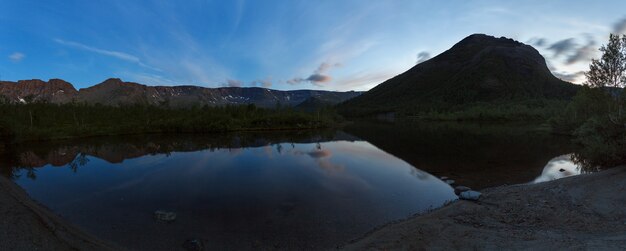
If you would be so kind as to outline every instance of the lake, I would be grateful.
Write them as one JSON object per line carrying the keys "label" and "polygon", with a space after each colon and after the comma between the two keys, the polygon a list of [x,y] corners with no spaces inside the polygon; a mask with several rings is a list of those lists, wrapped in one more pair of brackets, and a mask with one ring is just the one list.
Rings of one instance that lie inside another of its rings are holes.
{"label": "lake", "polygon": [[[94,235],[132,249],[153,250],[182,249],[187,240],[198,240],[212,249],[330,249],[341,245],[385,224],[431,210],[457,199],[452,187],[438,177],[447,176],[458,184],[478,189],[494,186],[544,181],[576,174],[576,168],[568,156],[577,149],[567,138],[551,135],[542,130],[522,125],[502,125],[400,122],[396,123],[358,122],[339,130],[262,132],[248,132],[213,135],[148,135],[96,138],[19,144],[3,152],[0,168],[3,174],[13,178],[30,196],[66,219]],[[153,216],[156,211],[176,213],[176,220],[169,222],[158,221]]]}

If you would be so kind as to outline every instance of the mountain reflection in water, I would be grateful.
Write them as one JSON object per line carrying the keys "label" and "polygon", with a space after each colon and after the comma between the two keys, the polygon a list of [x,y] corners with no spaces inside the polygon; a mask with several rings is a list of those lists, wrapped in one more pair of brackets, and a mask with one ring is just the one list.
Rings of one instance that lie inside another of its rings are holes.
{"label": "mountain reflection in water", "polygon": [[[12,160],[20,164],[10,172],[16,182],[34,198],[65,218],[97,236],[134,249],[176,249],[187,239],[202,239],[217,249],[252,249],[266,247],[288,249],[332,248],[364,234],[377,226],[438,207],[449,201],[457,199],[449,185],[368,143],[341,132],[335,132],[324,136],[316,135],[302,138],[292,135],[288,140],[279,135],[271,136],[237,134],[221,141],[192,135],[166,140],[167,136],[154,135],[132,137],[112,142],[50,143],[48,151],[41,144],[31,149],[23,145]],[[172,223],[156,222],[151,215],[157,210],[176,212],[178,218]]]}
{"label": "mountain reflection in water", "polygon": [[[342,131],[254,132],[202,135],[149,135],[95,138],[18,144],[0,151],[0,173],[12,178],[34,198],[65,218],[99,237],[113,241],[134,249],[178,249],[186,239],[200,239],[216,249],[256,249],[260,248],[303,249],[333,248],[362,235],[378,226],[441,206],[447,201],[457,199],[451,187],[434,176],[448,176],[459,184],[478,189],[506,184],[526,183],[536,178],[551,159],[575,150],[569,139],[552,135],[524,127],[487,125],[460,125],[452,123],[354,123]],[[177,212],[177,220],[169,225],[154,221],[152,215],[156,209]]]}

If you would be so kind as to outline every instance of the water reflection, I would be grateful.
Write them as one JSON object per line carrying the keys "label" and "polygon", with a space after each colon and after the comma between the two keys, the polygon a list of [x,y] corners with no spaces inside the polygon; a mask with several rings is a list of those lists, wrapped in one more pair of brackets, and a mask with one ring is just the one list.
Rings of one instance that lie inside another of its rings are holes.
{"label": "water reflection", "polygon": [[550,181],[562,178],[581,174],[581,170],[580,166],[575,163],[572,158],[572,154],[568,154],[559,156],[552,159],[547,163],[542,172],[540,176],[535,179],[532,183],[539,183],[543,182]]}
{"label": "water reflection", "polygon": [[458,184],[478,189],[503,185],[525,183],[535,178],[551,158],[576,151],[577,146],[571,143],[568,137],[552,135],[535,125],[513,124],[437,122],[409,121],[398,121],[391,123],[365,121],[352,124],[344,129],[349,133],[373,144],[385,151],[402,159],[419,169],[436,176],[448,176]]}
{"label": "water reflection", "polygon": [[[550,160],[575,150],[569,139],[555,136],[526,127],[442,123],[356,123],[341,131],[255,132],[212,135],[150,135],[97,138],[14,145],[0,152],[0,172],[16,181],[33,197],[66,218],[94,234],[135,249],[164,249],[177,248],[188,238],[205,239],[214,249],[311,249],[330,248],[356,237],[382,224],[440,206],[446,201],[456,199],[450,186],[433,176],[446,176],[456,180],[457,184],[479,189],[486,187],[548,179],[573,172],[565,158]],[[151,214],[156,210],[175,211],[179,217],[174,223],[165,225],[154,221]],[[535,178],[544,168],[545,175]]]}
{"label": "water reflection", "polygon": [[[72,222],[96,235],[134,249],[177,249],[185,240],[194,238],[203,239],[215,249],[310,249],[331,248],[357,237],[380,225],[440,206],[447,201],[456,199],[451,187],[430,174],[416,169],[404,161],[382,151],[371,144],[342,133],[335,133],[325,137],[267,136],[251,138],[238,134],[222,140],[202,139],[197,136],[167,140],[158,136],[148,136],[110,142],[48,143],[50,148],[21,146],[14,160],[22,168],[14,168],[14,179],[34,198]],[[152,214],[157,210],[177,212],[177,220],[169,224],[153,221]]]}

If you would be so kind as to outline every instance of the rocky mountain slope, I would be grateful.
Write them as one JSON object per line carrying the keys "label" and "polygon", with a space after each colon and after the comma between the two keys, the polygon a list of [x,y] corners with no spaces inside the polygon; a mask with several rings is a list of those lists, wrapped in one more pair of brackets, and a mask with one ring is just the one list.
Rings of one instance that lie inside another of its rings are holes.
{"label": "rocky mountain slope", "polygon": [[207,105],[212,106],[229,105],[254,104],[260,107],[272,108],[278,105],[285,106],[295,106],[312,97],[319,99],[331,104],[336,104],[357,96],[362,92],[342,92],[307,90],[282,91],[256,87],[246,88],[235,87],[207,88],[196,86],[149,86],[137,83],[123,81],[114,77],[94,86],[77,90],[69,83],[58,79],[52,79],[47,82],[40,80],[21,80],[17,82],[0,81],[0,98],[10,102],[33,102],[37,101],[53,103],[82,102],[90,104],[116,105],[133,104],[166,105],[172,107],[188,107],[196,105],[200,106]]}
{"label": "rocky mountain slope", "polygon": [[41,101],[55,103],[61,103],[70,102],[79,92],[69,83],[59,79],[51,79],[47,82],[35,79],[36,80],[21,80],[17,82],[0,81],[0,99],[4,99],[5,101],[16,102],[28,102]]}
{"label": "rocky mountain slope", "polygon": [[360,96],[345,103],[341,106],[344,111],[363,112],[418,111],[425,111],[433,109],[441,109],[478,102],[490,102],[535,99],[569,99],[576,93],[577,86],[559,79],[554,76],[547,67],[545,59],[531,46],[504,37],[498,38],[481,34],[475,34],[467,37],[448,50],[429,60],[415,66],[403,73],[386,81]]}

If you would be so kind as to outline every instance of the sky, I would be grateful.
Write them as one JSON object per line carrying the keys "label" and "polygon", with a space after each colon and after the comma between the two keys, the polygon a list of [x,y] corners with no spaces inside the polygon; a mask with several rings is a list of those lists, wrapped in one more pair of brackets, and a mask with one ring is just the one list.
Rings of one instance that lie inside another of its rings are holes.
{"label": "sky", "polygon": [[610,33],[626,34],[626,1],[545,1],[461,0],[439,1],[405,0],[215,0],[155,1],[141,0],[43,1],[21,0],[0,0],[0,80],[8,80],[61,78],[80,88],[91,86],[113,77],[149,85],[195,85],[207,87],[238,86],[247,87],[256,86],[282,90],[311,89],[346,91],[352,90],[365,91],[431,57],[443,52],[468,35],[478,33],[508,37],[534,46],[545,57],[552,72],[561,79],[583,84],[590,59],[600,57],[598,48],[606,42]]}

